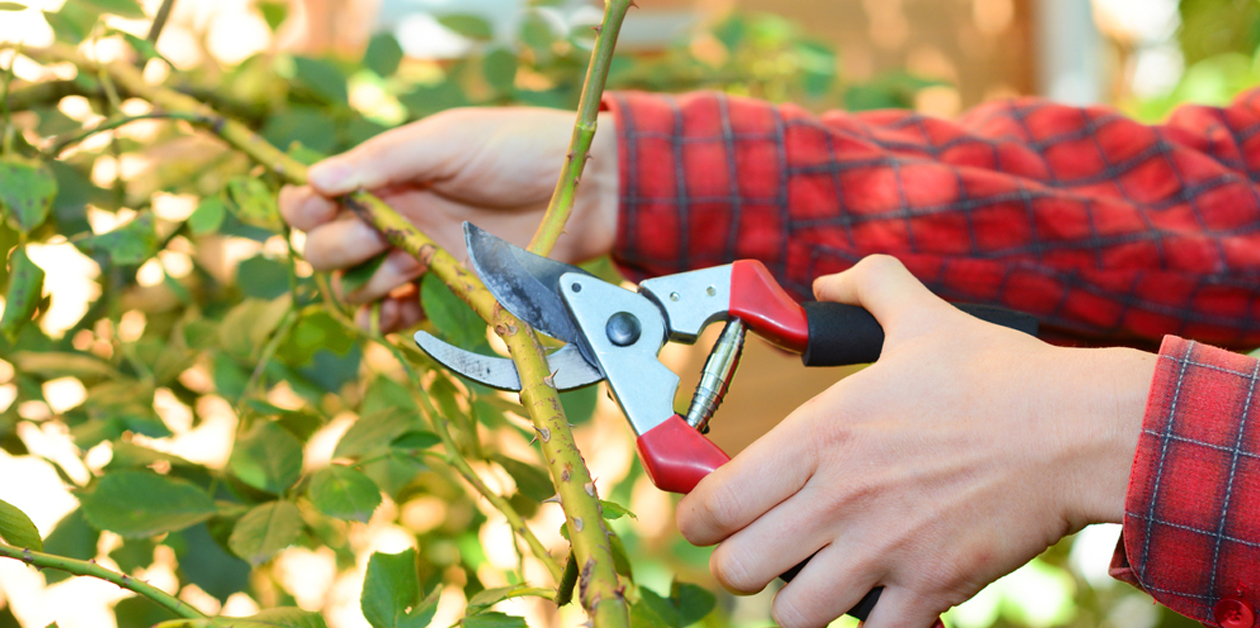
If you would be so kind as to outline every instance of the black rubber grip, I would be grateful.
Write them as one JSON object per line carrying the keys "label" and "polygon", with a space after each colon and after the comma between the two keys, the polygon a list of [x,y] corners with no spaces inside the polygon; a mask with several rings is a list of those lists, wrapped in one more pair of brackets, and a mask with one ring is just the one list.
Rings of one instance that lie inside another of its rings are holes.
{"label": "black rubber grip", "polygon": [[[873,609],[880,596],[883,587],[877,587],[868,592],[855,606],[846,613],[851,616],[856,618],[860,621],[866,621],[870,613]],[[780,576],[784,582],[789,582],[803,569],[810,559],[806,559]]]}
{"label": "black rubber grip", "polygon": [[[805,366],[841,366],[876,362],[881,352],[884,339],[883,329],[869,312],[858,306],[829,302],[804,302],[803,306],[806,314],[809,336],[807,346],[801,357]],[[979,304],[954,304],[961,310],[983,320],[1033,335],[1037,335],[1038,323],[1036,318],[1026,313],[999,307]]]}

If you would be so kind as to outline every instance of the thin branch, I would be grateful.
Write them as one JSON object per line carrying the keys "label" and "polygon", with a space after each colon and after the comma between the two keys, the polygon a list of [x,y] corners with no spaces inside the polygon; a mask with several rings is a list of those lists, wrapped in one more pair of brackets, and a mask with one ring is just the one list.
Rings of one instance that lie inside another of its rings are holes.
{"label": "thin branch", "polygon": [[163,0],[154,18],[147,35],[146,40],[152,44],[156,44],[168,20],[175,1],[176,0]]}
{"label": "thin branch", "polygon": [[46,152],[55,157],[59,155],[71,146],[82,142],[93,135],[103,132],[114,130],[136,121],[157,119],[166,120],[183,120],[195,123],[200,122],[204,123],[197,114],[156,112],[134,116],[122,116],[105,119],[94,127],[76,132],[66,134],[53,140]]}
{"label": "thin branch", "polygon": [[84,561],[0,544],[0,556],[18,560],[41,569],[50,568],[66,572],[74,575],[91,577],[110,582],[147,598],[178,616],[190,619],[208,619],[212,625],[221,626],[216,620],[172,595],[144,581],[105,568],[93,561]]}

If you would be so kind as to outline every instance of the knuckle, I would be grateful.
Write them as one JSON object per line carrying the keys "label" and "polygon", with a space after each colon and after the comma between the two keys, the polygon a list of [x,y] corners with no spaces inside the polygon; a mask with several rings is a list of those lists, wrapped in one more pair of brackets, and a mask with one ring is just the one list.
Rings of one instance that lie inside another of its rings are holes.
{"label": "knuckle", "polygon": [[710,557],[710,570],[718,581],[727,589],[734,592],[748,594],[757,592],[764,588],[768,582],[759,578],[747,568],[749,564],[757,564],[756,559],[751,559],[741,550],[726,543],[718,547]]}
{"label": "knuckle", "polygon": [[781,628],[808,628],[825,625],[826,621],[819,621],[812,619],[808,610],[801,608],[801,601],[795,596],[790,596],[785,593],[777,594],[772,604],[771,614],[775,623]]}

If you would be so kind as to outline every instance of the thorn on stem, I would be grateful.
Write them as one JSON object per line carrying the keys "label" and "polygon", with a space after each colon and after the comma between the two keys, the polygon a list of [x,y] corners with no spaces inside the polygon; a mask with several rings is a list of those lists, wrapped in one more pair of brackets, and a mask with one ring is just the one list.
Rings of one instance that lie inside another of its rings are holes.
{"label": "thorn on stem", "polygon": [[582,518],[578,517],[573,517],[573,523],[574,527],[577,532],[582,532],[584,528],[584,522]]}
{"label": "thorn on stem", "polygon": [[596,33],[598,35],[602,34],[602,25],[596,25],[591,27]]}
{"label": "thorn on stem", "polygon": [[560,504],[561,500],[559,494],[557,494],[544,500],[540,503],[553,503]]}
{"label": "thorn on stem", "polygon": [[583,485],[586,492],[589,496],[594,497],[596,494],[594,482],[589,482]]}

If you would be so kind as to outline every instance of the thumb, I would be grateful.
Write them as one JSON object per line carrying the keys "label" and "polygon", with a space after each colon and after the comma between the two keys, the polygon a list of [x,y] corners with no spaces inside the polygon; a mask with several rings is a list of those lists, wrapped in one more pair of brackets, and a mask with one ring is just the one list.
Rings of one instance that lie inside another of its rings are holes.
{"label": "thumb", "polygon": [[309,184],[324,196],[334,196],[348,193],[361,188],[372,189],[410,181],[427,181],[450,176],[456,169],[460,148],[469,146],[467,141],[458,141],[451,133],[459,130],[459,125],[448,123],[450,116],[437,115],[386,132],[373,137],[344,153],[327,158],[311,166],[307,174]]}
{"label": "thumb", "polygon": [[897,258],[886,255],[873,255],[864,258],[851,268],[843,272],[818,278],[814,283],[813,287],[816,298],[821,301],[831,301],[861,306],[868,311],[886,328],[901,315],[913,312],[935,317],[934,311],[942,307],[951,309],[946,302],[935,295],[910,273]]}

